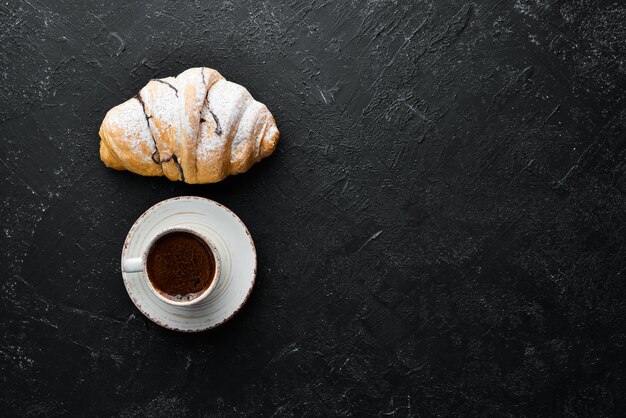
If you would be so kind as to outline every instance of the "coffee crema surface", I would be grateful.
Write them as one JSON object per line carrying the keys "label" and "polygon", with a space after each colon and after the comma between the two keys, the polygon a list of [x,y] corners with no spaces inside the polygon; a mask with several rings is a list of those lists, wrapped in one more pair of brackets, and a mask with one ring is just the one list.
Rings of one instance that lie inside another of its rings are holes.
{"label": "coffee crema surface", "polygon": [[192,233],[176,231],[165,235],[156,240],[147,257],[147,270],[149,279],[155,289],[166,298],[176,301],[188,301],[197,297],[210,286],[214,279],[215,267],[215,261],[211,249],[199,238]]}

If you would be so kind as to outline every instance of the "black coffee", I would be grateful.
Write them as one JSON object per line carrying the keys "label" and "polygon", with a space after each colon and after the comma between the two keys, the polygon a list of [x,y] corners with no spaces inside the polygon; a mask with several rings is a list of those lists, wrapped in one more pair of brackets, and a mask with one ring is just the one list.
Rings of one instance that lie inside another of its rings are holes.
{"label": "black coffee", "polygon": [[203,241],[193,234],[186,232],[172,232],[161,237],[155,242],[147,257],[147,270],[149,279],[156,290],[168,299],[179,301],[185,301],[194,299],[211,285],[215,271],[215,262],[211,250]]}

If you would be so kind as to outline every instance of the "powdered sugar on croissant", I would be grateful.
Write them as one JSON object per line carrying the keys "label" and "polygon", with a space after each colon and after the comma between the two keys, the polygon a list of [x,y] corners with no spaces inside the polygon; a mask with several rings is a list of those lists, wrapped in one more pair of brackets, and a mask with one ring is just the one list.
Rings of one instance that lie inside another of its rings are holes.
{"label": "powdered sugar on croissant", "polygon": [[128,170],[141,175],[152,176],[164,175],[171,180],[180,180],[189,183],[211,183],[220,181],[229,175],[245,172],[257,161],[272,154],[277,144],[279,133],[272,115],[264,104],[255,101],[245,87],[225,80],[216,70],[203,67],[189,69],[175,77],[151,80],[135,97],[111,109],[105,117],[100,128],[100,157],[107,167],[119,170]]}

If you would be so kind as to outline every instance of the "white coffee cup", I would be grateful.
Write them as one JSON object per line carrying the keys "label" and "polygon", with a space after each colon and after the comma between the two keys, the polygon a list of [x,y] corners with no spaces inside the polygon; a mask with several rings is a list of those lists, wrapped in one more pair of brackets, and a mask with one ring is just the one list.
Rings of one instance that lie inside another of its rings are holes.
{"label": "white coffee cup", "polygon": [[[194,228],[183,226],[178,226],[165,229],[161,231],[152,238],[142,253],[141,257],[131,258],[127,258],[122,261],[122,271],[126,273],[141,273],[142,278],[155,296],[164,302],[176,306],[191,306],[197,304],[203,300],[216,288],[219,281],[221,270],[219,254],[215,245],[204,233]],[[174,300],[166,297],[158,290],[153,285],[148,275],[147,266],[148,255],[154,246],[157,240],[166,235],[175,232],[185,232],[193,235],[202,241],[207,247],[213,257],[215,269],[210,285],[197,296],[190,300]]]}

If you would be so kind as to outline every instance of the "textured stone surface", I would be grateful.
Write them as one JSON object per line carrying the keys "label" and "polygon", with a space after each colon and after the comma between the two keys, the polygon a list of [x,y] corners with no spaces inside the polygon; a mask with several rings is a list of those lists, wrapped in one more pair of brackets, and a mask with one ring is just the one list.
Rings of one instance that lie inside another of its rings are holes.
{"label": "textured stone surface", "polygon": [[[626,6],[620,1],[557,0],[413,1],[128,2],[118,0],[81,4],[11,0],[0,5],[0,178],[2,182],[0,272],[0,401],[3,415],[174,416],[239,415],[314,416],[346,415],[451,416],[602,416],[623,414],[626,389],[626,267],[625,244]],[[201,64],[212,67],[248,89],[273,112],[283,136],[275,154],[248,172],[215,185],[192,186],[105,169],[98,157],[98,128],[106,110],[136,93],[150,78],[168,76]],[[218,329],[196,336],[164,331],[141,316],[127,296],[119,272],[120,245],[136,217],[156,201],[187,194],[213,198],[235,211],[249,227],[259,252],[258,282],[247,305],[232,321]]]}

